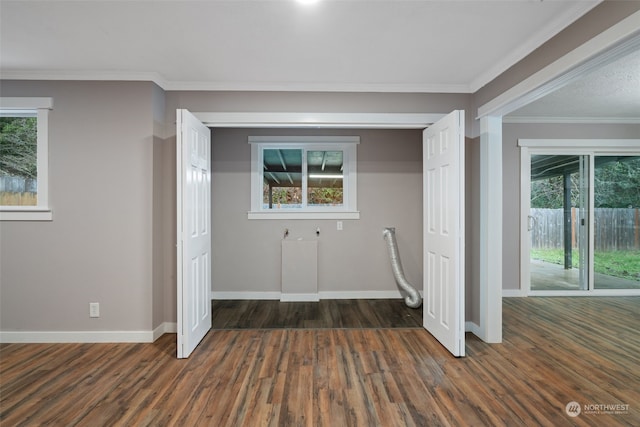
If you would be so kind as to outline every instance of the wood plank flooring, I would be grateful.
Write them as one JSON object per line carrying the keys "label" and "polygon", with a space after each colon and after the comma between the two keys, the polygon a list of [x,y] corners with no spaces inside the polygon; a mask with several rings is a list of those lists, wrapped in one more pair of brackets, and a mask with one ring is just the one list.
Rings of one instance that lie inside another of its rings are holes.
{"label": "wood plank flooring", "polygon": [[261,329],[284,328],[422,328],[422,307],[415,309],[407,307],[402,299],[363,299],[361,300],[321,300],[317,302],[281,302],[277,300],[214,300],[212,304],[212,329]]}
{"label": "wood plank flooring", "polygon": [[[255,329],[211,330],[189,360],[175,359],[175,334],[166,334],[151,344],[0,344],[0,426],[9,426],[451,426],[640,426],[640,298],[511,298],[503,300],[504,343],[491,346],[467,333],[467,358],[454,359],[425,331],[417,328],[385,329]],[[565,414],[565,406],[572,400],[587,406],[575,419]],[[621,414],[604,414],[600,405],[629,405]]]}

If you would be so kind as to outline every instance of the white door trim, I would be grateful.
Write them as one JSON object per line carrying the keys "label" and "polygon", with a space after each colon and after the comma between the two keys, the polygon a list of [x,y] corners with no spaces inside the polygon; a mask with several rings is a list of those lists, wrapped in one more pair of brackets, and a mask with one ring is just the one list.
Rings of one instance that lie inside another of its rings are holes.
{"label": "white door trim", "polygon": [[503,200],[502,191],[502,116],[486,116],[480,119],[481,134],[480,139],[480,276],[480,337],[483,341],[491,343],[498,343],[502,342],[502,209]]}
{"label": "white door trim", "polygon": [[[436,122],[448,113],[322,113],[312,113],[314,120],[309,120],[304,113],[217,112],[200,112],[192,114],[209,127],[256,127],[307,128],[329,127],[378,128],[385,129],[402,128],[423,129]],[[480,266],[486,277],[481,283],[481,299],[480,303],[481,317],[477,330],[481,330],[480,339],[489,342],[501,342],[502,332],[502,293],[502,282],[501,257],[484,257]],[[501,134],[499,140],[494,138],[498,137],[493,133],[492,151],[488,152],[488,156],[495,155],[494,151],[500,152],[500,157],[496,159],[498,166],[493,165],[492,179],[488,180],[483,193],[485,198],[490,194],[501,203],[502,197],[501,169]],[[485,217],[493,222],[486,228],[479,246],[484,250],[490,246],[496,251],[502,251],[501,228],[501,219],[487,210]],[[491,121],[500,120],[501,126],[501,117],[497,117]],[[488,210],[490,204],[484,203]],[[490,173],[488,168],[484,173]]]}
{"label": "white door trim", "polygon": [[268,128],[300,128],[311,127],[334,128],[372,128],[395,129],[423,129],[436,122],[447,114],[429,113],[298,113],[276,112],[265,113],[259,112],[198,112],[193,114],[208,127],[234,127],[253,128],[257,127]]}

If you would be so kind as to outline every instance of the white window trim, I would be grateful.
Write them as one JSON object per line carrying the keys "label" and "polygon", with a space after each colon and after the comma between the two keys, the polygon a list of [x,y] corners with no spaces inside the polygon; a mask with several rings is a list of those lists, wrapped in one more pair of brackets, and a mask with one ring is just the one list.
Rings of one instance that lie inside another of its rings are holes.
{"label": "white window trim", "polygon": [[[360,219],[360,214],[357,208],[357,168],[356,147],[360,140],[360,136],[249,136],[248,141],[251,146],[251,209],[248,213],[248,219]],[[325,207],[307,208],[292,210],[280,209],[276,211],[264,209],[262,205],[262,176],[263,172],[261,152],[263,148],[278,147],[290,144],[291,148],[310,149],[329,149],[338,147],[343,151],[345,168],[348,174],[345,178],[343,187],[345,206],[338,208],[329,208]]]}
{"label": "white window trim", "polygon": [[52,211],[49,205],[48,136],[48,115],[53,106],[53,99],[41,97],[30,98],[12,97],[1,97],[0,102],[0,114],[12,116],[29,111],[36,111],[37,117],[37,160],[38,192],[38,204],[34,206],[0,206],[0,221],[52,221]]}

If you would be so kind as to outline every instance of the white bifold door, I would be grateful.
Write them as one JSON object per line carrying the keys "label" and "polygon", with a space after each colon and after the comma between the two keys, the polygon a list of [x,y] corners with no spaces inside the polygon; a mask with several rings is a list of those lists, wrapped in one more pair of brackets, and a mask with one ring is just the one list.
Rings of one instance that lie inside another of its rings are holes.
{"label": "white bifold door", "polygon": [[423,321],[424,327],[456,357],[465,356],[464,287],[465,278],[464,257],[464,205],[464,111],[454,111],[424,131],[423,136],[423,178],[424,224],[423,228],[424,284]]}
{"label": "white bifold door", "polygon": [[197,119],[188,110],[178,109],[177,114],[177,248],[177,358],[187,358],[211,328],[211,216],[210,130]]}

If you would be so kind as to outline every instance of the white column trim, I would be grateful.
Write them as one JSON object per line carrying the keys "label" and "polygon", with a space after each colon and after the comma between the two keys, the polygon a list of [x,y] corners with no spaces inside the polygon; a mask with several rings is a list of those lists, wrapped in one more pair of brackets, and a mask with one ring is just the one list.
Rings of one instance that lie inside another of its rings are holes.
{"label": "white column trim", "polygon": [[480,333],[480,337],[483,341],[491,343],[502,343],[502,200],[503,196],[502,183],[502,116],[486,116],[481,118],[480,123],[481,132],[480,139]]}

